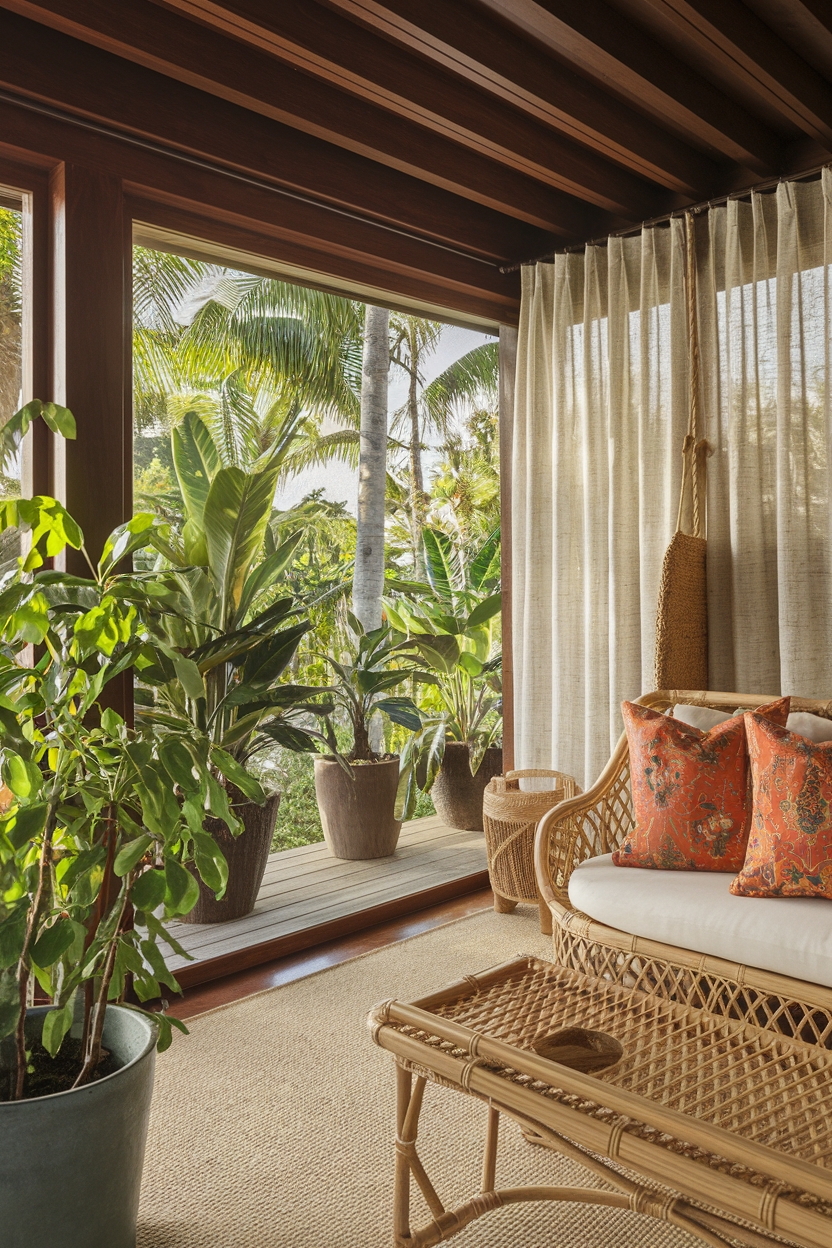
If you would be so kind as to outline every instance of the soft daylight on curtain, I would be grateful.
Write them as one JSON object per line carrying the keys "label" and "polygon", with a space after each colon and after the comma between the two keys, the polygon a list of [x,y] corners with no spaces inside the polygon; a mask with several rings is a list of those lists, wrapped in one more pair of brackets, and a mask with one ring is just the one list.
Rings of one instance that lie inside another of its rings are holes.
{"label": "soft daylight on curtain", "polygon": [[[684,281],[685,223],[677,218],[668,225],[524,269],[513,450],[513,535],[517,766],[555,766],[589,783],[598,775],[621,728],[619,702],[652,688],[657,595],[664,552],[674,529],[679,496],[682,444],[687,425],[689,360]],[[774,193],[752,194],[751,203],[732,201],[695,219],[703,429],[713,451],[708,462],[709,681],[711,688],[824,697],[832,694],[832,649],[829,632],[832,568],[829,510],[830,253],[832,249],[832,174],[825,170],[821,181],[781,184]]]}

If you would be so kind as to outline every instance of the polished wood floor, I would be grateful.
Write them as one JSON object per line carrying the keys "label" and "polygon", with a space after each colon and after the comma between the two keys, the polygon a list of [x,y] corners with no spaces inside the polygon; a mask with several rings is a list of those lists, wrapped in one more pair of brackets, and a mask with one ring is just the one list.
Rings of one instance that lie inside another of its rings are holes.
{"label": "polished wood floor", "polygon": [[263,965],[185,990],[183,996],[170,1006],[168,1012],[184,1020],[267,989],[284,985],[339,964],[365,953],[371,952],[489,908],[494,903],[491,889],[483,889],[453,901],[433,906],[417,914],[380,924],[352,936],[341,938],[292,955],[271,961]]}
{"label": "polished wood floor", "polygon": [[181,985],[188,988],[257,966],[388,921],[392,921],[482,889],[488,885],[486,852],[482,833],[448,829],[437,816],[405,823],[396,853],[390,858],[354,862],[335,859],[323,843],[272,854],[254,912],[244,919],[220,924],[171,924],[171,931],[193,960],[171,955],[169,963]]}

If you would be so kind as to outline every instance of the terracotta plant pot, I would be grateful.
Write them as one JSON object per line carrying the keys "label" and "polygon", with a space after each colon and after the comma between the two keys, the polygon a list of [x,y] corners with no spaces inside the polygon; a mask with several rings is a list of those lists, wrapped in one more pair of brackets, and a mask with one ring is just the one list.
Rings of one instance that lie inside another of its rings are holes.
{"label": "terracotta plant pot", "polygon": [[364,860],[390,856],[395,851],[402,823],[394,818],[394,811],[399,772],[399,757],[378,762],[351,764],[352,780],[338,763],[318,756],[314,763],[316,793],[326,843],[335,857],[351,860]]}
{"label": "terracotta plant pot", "polygon": [[212,817],[205,818],[205,830],[211,833],[226,857],[229,873],[226,894],[217,902],[214,892],[197,877],[200,889],[200,898],[192,911],[181,920],[187,923],[217,923],[242,918],[252,912],[261,886],[271,848],[281,794],[274,794],[263,806],[243,801],[238,791],[232,790],[229,795],[235,812],[242,821],[245,829],[237,838],[232,835],[223,821]]}
{"label": "terracotta plant pot", "polygon": [[447,742],[443,762],[430,791],[437,813],[449,827],[464,830],[483,831],[483,795],[490,778],[502,774],[502,748],[489,746],[475,776],[471,776],[468,747],[465,743]]}

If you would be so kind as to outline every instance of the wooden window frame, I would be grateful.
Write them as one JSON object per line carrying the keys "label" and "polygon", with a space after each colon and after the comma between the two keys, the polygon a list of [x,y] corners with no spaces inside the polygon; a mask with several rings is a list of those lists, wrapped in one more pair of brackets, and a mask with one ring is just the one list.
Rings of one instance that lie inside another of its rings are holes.
{"label": "wooden window frame", "polygon": [[[132,512],[132,235],[150,229],[170,251],[180,249],[173,239],[209,249],[211,257],[257,270],[258,257],[264,272],[368,300],[377,298],[391,307],[500,335],[500,418],[503,610],[504,766],[513,766],[513,730],[511,630],[511,436],[516,328],[498,324],[464,292],[453,308],[454,281],[444,287],[401,273],[398,297],[383,293],[384,268],[380,263],[377,288],[365,255],[329,245],[316,251],[284,229],[267,230],[229,210],[229,188],[219,174],[201,173],[205,199],[199,203],[172,195],[164,158],[135,152],[134,181],[114,138],[93,136],[49,120],[31,124],[48,151],[62,150],[63,160],[39,151],[0,144],[0,183],[25,194],[29,220],[31,290],[27,316],[30,326],[27,387],[32,396],[63,402],[75,408],[79,423],[78,442],[63,444],[39,424],[33,426],[32,479],[34,493],[52,493],[66,503],[88,537],[92,557],[106,534]],[[133,696],[126,678],[114,693],[113,705],[130,716]],[[87,564],[70,551],[67,566],[83,574]]]}

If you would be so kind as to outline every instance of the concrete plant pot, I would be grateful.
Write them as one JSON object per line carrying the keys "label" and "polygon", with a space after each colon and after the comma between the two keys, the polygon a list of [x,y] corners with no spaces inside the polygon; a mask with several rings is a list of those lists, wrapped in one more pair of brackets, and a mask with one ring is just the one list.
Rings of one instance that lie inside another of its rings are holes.
{"label": "concrete plant pot", "polygon": [[[26,1100],[0,1103],[0,1240],[5,1248],[135,1248],[137,1214],[154,1074],[157,1028],[149,1019],[126,1008],[112,1005],[107,1008],[102,1044],[123,1064],[116,1072],[82,1088]],[[39,1037],[48,1007],[36,1007],[27,1013],[27,1036]]]}
{"label": "concrete plant pot", "polygon": [[402,822],[395,819],[394,812],[399,773],[399,758],[369,763],[351,764],[352,780],[336,761],[318,756],[314,762],[316,794],[326,843],[335,857],[351,860],[364,860],[390,856],[396,850]]}
{"label": "concrete plant pot", "polygon": [[232,790],[234,810],[243,823],[245,829],[237,838],[230,833],[224,821],[214,817],[205,818],[205,830],[210,832],[222,851],[228,864],[228,882],[224,897],[218,901],[214,892],[203,883],[195,868],[191,867],[199,885],[200,895],[195,907],[186,915],[181,917],[182,922],[195,924],[226,922],[244,917],[253,911],[264,876],[271,848],[281,795],[275,794],[262,806],[244,800],[238,790]]}
{"label": "concrete plant pot", "polygon": [[469,749],[466,743],[447,742],[443,761],[430,791],[437,813],[447,826],[462,830],[483,831],[483,797],[486,786],[491,778],[502,773],[502,749],[498,747],[488,747],[475,775],[471,775],[469,760]]}

